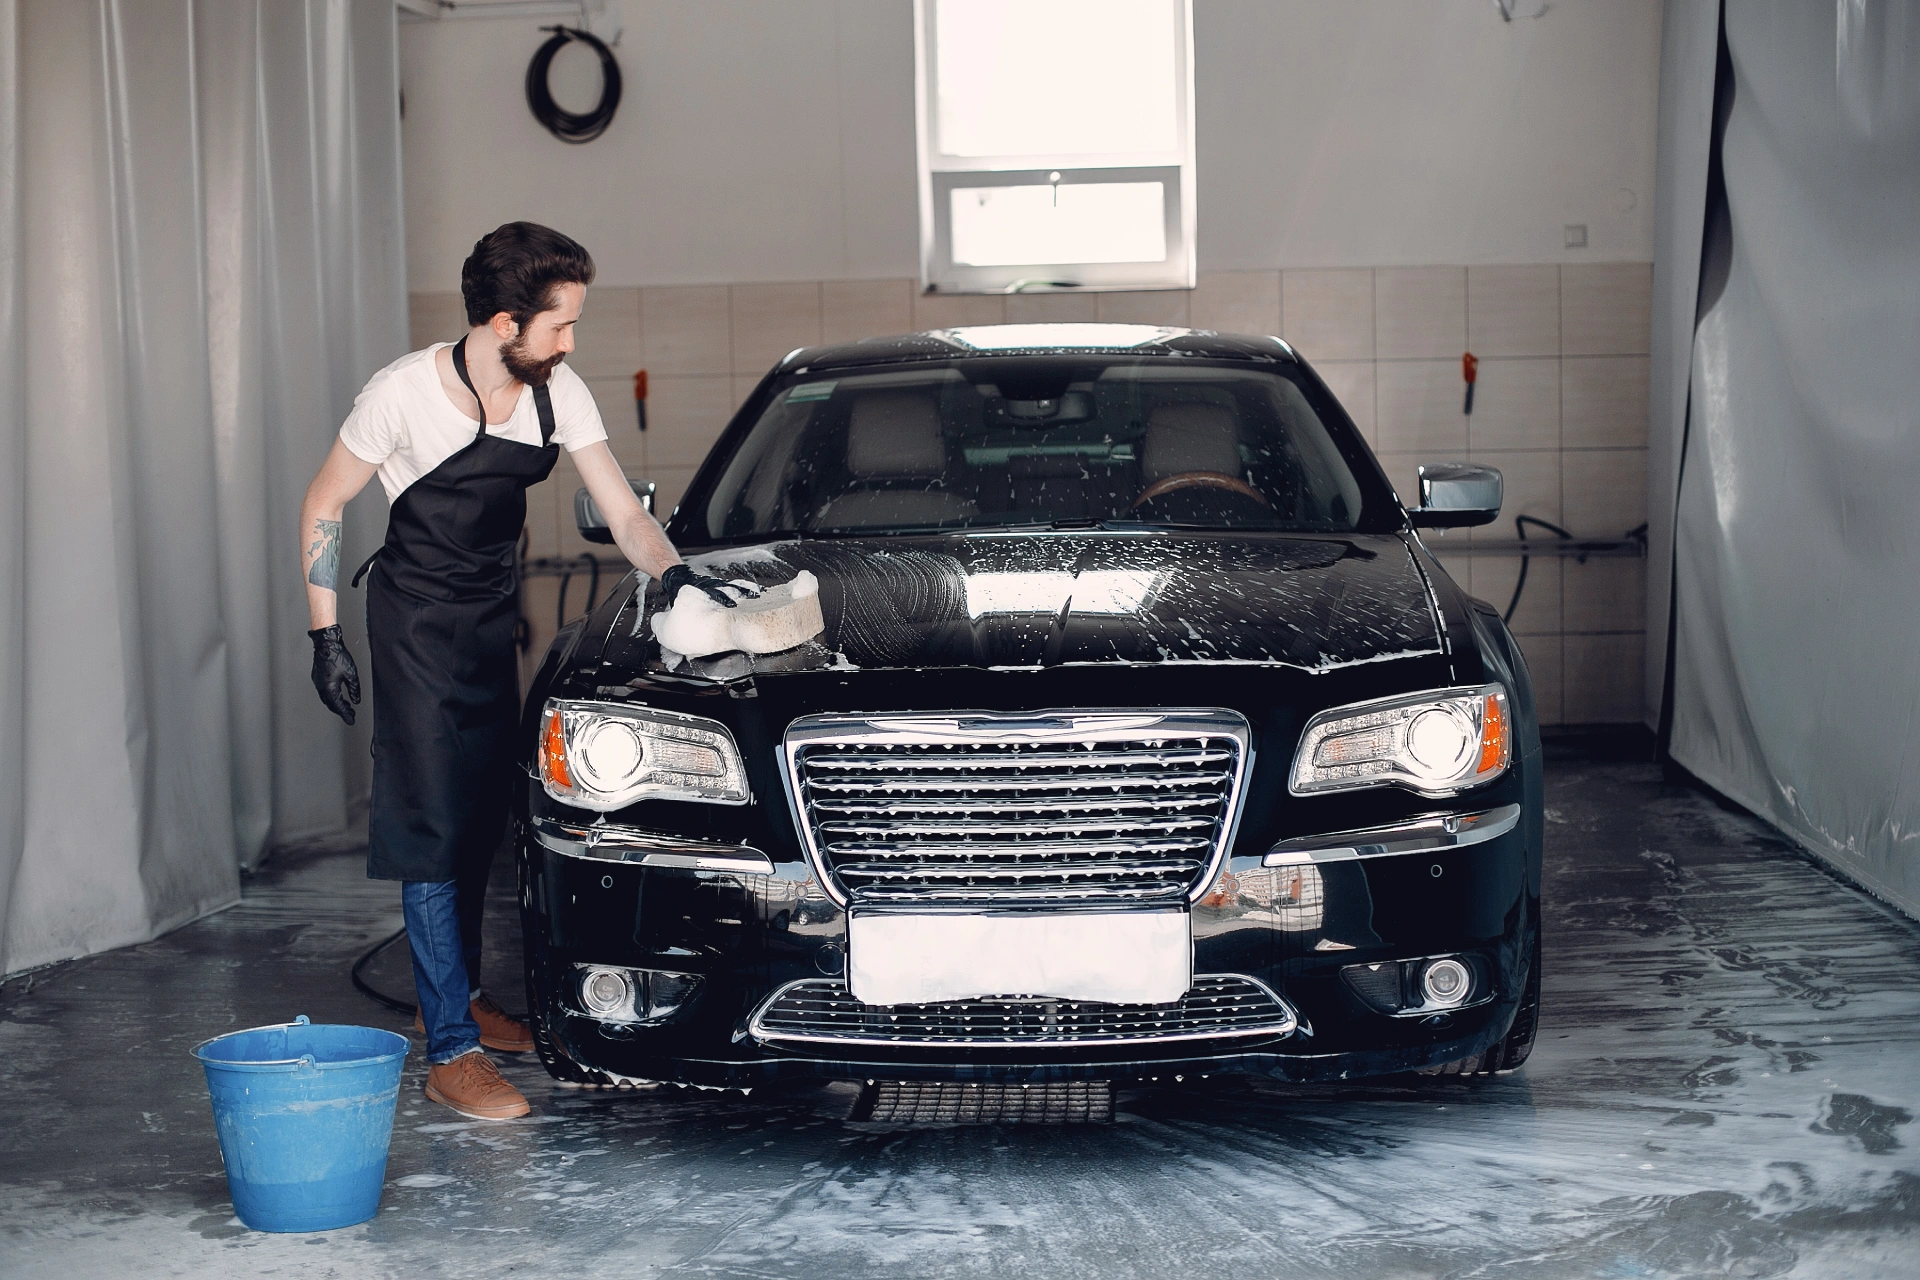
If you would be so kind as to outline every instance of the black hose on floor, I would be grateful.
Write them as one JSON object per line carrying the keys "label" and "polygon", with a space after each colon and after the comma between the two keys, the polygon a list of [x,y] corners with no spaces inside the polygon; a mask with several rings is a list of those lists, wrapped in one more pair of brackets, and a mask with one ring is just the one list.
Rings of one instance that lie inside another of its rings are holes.
{"label": "black hose on floor", "polygon": [[[362,993],[377,1003],[403,1015],[413,1016],[419,1012],[417,1005],[389,996],[371,985],[364,977],[364,969],[387,949],[406,937],[407,932],[404,926],[363,952],[351,966],[350,975],[353,986]],[[515,1017],[524,1019],[523,1015],[508,1014]]]}
{"label": "black hose on floor", "polygon": [[396,999],[381,992],[366,981],[363,975],[364,969],[385,950],[407,936],[405,926],[375,944],[358,958],[352,966],[350,973],[352,983],[355,988],[376,1002],[396,1012],[411,1016],[419,1011],[415,1004]]}

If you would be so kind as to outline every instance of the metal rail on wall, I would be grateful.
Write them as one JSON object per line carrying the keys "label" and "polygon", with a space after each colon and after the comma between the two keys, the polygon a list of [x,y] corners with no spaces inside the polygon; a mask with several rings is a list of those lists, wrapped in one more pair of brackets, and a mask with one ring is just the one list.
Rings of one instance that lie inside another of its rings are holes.
{"label": "metal rail on wall", "polygon": [[[1430,541],[1427,548],[1436,555],[1483,556],[1520,556],[1521,563],[1512,598],[1503,615],[1503,621],[1511,622],[1527,582],[1530,560],[1535,557],[1573,558],[1581,564],[1590,558],[1643,558],[1647,555],[1648,526],[1645,522],[1616,539],[1581,539],[1555,524],[1533,516],[1519,515],[1514,520],[1517,537],[1513,539],[1476,539],[1453,546],[1435,546]],[[1525,536],[1528,524],[1554,535],[1552,539],[1530,539]]]}

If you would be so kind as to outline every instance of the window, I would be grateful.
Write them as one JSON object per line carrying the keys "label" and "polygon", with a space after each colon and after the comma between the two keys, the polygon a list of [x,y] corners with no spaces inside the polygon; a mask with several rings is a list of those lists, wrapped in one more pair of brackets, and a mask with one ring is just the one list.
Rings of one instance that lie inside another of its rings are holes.
{"label": "window", "polygon": [[1284,530],[1318,532],[1391,531],[1402,517],[1337,405],[1297,370],[1189,357],[1174,361],[1140,360],[1124,353],[1090,352],[1042,356],[993,354],[916,362],[907,368],[792,373],[770,390],[751,429],[734,444],[710,483],[690,491],[685,509],[705,519],[691,529],[713,540],[761,540],[775,536],[829,537],[1077,523],[1108,527]]}
{"label": "window", "polygon": [[1070,289],[1187,288],[1194,284],[1194,156],[1191,78],[1191,0],[916,0],[917,72],[922,285],[943,292],[1027,292]]}

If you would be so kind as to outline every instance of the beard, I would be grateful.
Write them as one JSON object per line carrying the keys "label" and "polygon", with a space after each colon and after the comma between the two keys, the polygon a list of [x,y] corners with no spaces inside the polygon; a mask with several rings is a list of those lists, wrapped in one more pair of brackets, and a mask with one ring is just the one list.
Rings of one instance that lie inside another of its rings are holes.
{"label": "beard", "polygon": [[505,368],[517,380],[529,386],[536,387],[546,386],[553,371],[565,358],[565,352],[558,352],[544,361],[533,361],[528,354],[525,334],[500,347],[500,357]]}

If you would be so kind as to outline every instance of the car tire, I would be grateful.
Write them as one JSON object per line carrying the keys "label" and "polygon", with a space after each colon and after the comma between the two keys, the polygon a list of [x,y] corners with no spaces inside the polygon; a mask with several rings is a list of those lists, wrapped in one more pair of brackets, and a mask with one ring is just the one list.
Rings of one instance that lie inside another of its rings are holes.
{"label": "car tire", "polygon": [[521,916],[525,957],[528,1025],[537,1055],[551,1077],[566,1084],[613,1087],[617,1082],[603,1073],[583,1067],[564,1053],[551,1034],[551,1003],[553,989],[550,954],[544,929],[534,905],[537,899],[533,875],[526,858],[519,858]]}
{"label": "car tire", "polygon": [[1528,976],[1521,1003],[1507,1034],[1498,1045],[1498,1063],[1489,1070],[1505,1072],[1516,1070],[1526,1062],[1537,1038],[1542,966],[1541,930],[1536,926],[1533,937]]}

